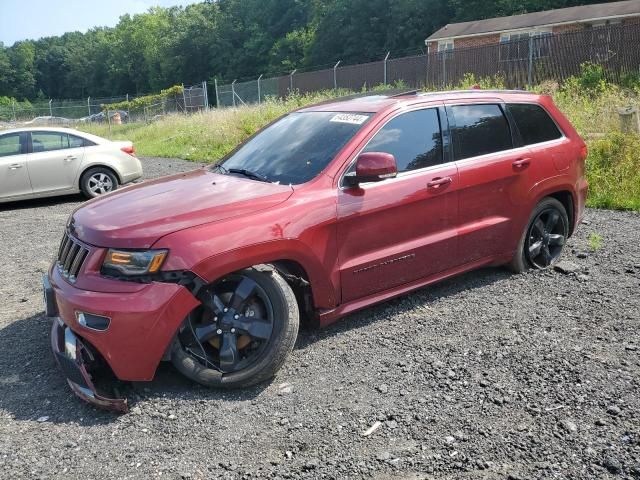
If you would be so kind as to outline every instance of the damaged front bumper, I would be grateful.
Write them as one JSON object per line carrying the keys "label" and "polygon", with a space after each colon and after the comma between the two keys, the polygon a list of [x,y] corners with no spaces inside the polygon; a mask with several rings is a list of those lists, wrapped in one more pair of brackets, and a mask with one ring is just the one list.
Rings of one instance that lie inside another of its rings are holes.
{"label": "damaged front bumper", "polygon": [[51,347],[57,363],[64,374],[73,392],[82,399],[100,408],[120,413],[128,412],[127,398],[110,398],[98,392],[92,376],[89,372],[96,360],[95,353],[57,316],[57,312],[54,293],[47,275],[43,279],[43,287],[45,310],[47,316],[53,319],[51,330]]}
{"label": "damaged front bumper", "polygon": [[120,413],[128,412],[127,398],[109,398],[99,393],[93,382],[92,376],[89,372],[90,365],[96,361],[95,357],[90,348],[85,345],[57,316],[53,322],[51,332],[51,346],[56,360],[73,392],[82,399],[100,408]]}

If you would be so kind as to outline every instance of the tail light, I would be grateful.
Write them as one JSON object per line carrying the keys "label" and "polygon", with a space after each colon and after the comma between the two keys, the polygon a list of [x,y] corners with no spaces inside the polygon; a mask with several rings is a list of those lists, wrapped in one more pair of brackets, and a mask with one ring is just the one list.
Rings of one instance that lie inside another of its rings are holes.
{"label": "tail light", "polygon": [[586,159],[588,155],[588,149],[585,143],[581,148],[580,151],[580,160],[584,162]]}
{"label": "tail light", "polygon": [[135,150],[134,146],[126,146],[121,148],[121,151],[130,155],[135,156]]}

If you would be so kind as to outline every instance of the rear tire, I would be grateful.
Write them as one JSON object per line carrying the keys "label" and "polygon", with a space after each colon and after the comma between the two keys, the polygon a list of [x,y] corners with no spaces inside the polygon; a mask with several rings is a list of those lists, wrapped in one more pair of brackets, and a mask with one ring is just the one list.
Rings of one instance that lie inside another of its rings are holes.
{"label": "rear tire", "polygon": [[[299,312],[294,292],[281,275],[270,266],[258,266],[237,272],[211,284],[200,297],[204,304],[189,315],[179,330],[172,346],[171,360],[176,369],[192,380],[208,387],[227,388],[245,388],[265,381],[273,377],[284,363],[288,354],[292,351],[297,337],[299,325]],[[243,296],[245,301],[240,302],[235,298]],[[251,294],[237,293],[243,291]]]}
{"label": "rear tire", "polygon": [[110,170],[104,167],[94,167],[83,173],[80,182],[80,187],[83,194],[88,198],[94,198],[103,194],[116,190],[118,187],[118,180],[115,174]]}
{"label": "rear tire", "polygon": [[560,257],[569,234],[569,222],[566,210],[562,203],[553,197],[546,197],[538,203],[532,212],[520,240],[515,254],[509,265],[509,269],[516,273],[521,273],[531,268],[538,269],[548,268],[556,263]]}

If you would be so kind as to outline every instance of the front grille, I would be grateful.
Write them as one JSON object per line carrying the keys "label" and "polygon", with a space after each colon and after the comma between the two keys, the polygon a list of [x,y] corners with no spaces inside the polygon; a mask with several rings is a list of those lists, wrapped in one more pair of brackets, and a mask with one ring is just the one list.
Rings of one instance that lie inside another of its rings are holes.
{"label": "front grille", "polygon": [[83,264],[89,253],[89,250],[78,242],[65,232],[59,248],[57,260],[57,266],[61,274],[71,282],[75,282],[78,274]]}

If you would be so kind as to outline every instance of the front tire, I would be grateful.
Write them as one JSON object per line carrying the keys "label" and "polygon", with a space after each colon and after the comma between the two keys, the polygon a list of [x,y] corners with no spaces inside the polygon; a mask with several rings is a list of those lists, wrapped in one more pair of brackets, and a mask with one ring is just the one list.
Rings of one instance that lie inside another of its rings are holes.
{"label": "front tire", "polygon": [[84,195],[88,198],[94,198],[98,196],[112,191],[118,189],[118,180],[115,174],[109,169],[102,167],[97,167],[87,170],[82,176],[80,182],[80,187]]}
{"label": "front tire", "polygon": [[194,310],[182,324],[172,346],[172,362],[178,371],[192,380],[208,387],[244,388],[269,380],[279,370],[294,347],[299,327],[299,312],[294,292],[281,275],[271,267],[262,265],[243,270],[227,276],[205,288],[199,297],[203,305]]}
{"label": "front tire", "polygon": [[531,214],[525,230],[518,245],[517,250],[508,268],[518,274],[531,268],[536,269],[543,269],[554,265],[559,259],[569,235],[569,224],[567,212],[562,203],[554,198],[548,197],[540,201]]}

